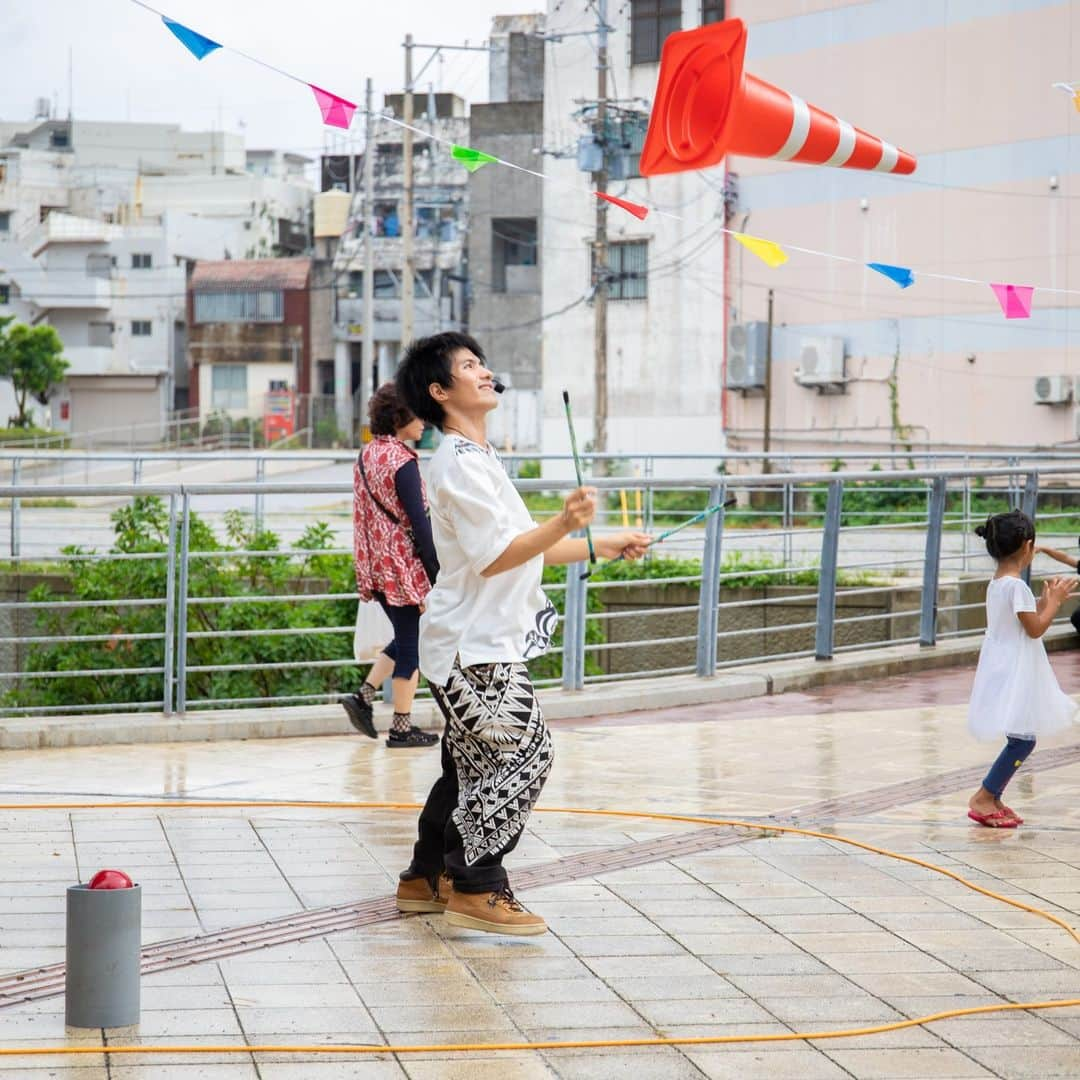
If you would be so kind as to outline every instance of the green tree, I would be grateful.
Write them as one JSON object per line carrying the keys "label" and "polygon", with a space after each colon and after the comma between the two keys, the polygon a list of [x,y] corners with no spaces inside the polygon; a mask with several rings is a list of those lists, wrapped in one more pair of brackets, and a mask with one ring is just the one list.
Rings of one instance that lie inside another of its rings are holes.
{"label": "green tree", "polygon": [[46,324],[33,327],[18,323],[8,328],[14,317],[10,316],[0,319],[0,378],[10,379],[14,388],[18,413],[8,421],[10,426],[24,428],[30,427],[29,398],[44,405],[63,378],[70,365],[63,357],[63,344],[55,328]]}

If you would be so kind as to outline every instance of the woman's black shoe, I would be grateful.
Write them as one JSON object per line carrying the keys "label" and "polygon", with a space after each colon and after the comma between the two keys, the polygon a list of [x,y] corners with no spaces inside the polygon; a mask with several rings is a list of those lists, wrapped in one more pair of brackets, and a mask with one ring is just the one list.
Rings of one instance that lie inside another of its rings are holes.
{"label": "woman's black shoe", "polygon": [[429,747],[439,742],[439,735],[433,732],[426,732],[412,725],[408,731],[402,732],[391,730],[386,741],[387,747]]}
{"label": "woman's black shoe", "polygon": [[373,739],[377,738],[378,734],[373,721],[373,707],[356,694],[352,694],[340,699],[340,703],[345,709],[354,728],[359,732]]}

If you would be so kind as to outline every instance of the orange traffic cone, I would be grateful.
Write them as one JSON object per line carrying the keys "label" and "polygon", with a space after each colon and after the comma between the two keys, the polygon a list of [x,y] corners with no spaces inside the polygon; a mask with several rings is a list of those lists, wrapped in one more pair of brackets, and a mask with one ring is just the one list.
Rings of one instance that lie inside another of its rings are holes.
{"label": "orange traffic cone", "polygon": [[669,35],[663,48],[657,89],[639,167],[644,176],[706,168],[719,163],[728,152],[762,158],[902,174],[913,173],[917,159],[889,143],[856,127],[743,70],[747,31],[741,19],[728,20]]}

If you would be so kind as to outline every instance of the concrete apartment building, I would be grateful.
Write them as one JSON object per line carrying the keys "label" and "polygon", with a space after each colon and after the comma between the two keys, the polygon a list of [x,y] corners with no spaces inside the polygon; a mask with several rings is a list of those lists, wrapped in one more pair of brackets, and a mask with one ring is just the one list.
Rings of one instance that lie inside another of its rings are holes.
{"label": "concrete apartment building", "polygon": [[[276,151],[246,151],[240,136],[217,132],[183,132],[177,125],[84,122],[49,118],[44,102],[38,117],[26,122],[0,122],[0,314],[14,314],[27,323],[47,322],[58,328],[71,366],[65,384],[38,421],[74,433],[113,431],[115,442],[156,442],[171,411],[188,407],[188,367],[185,351],[185,296],[187,268],[194,260],[296,253],[309,249],[311,186],[304,176],[305,158]],[[0,382],[0,410],[10,410],[11,384]]]}
{"label": "concrete apartment building", "polygon": [[[725,443],[721,415],[724,326],[724,169],[642,179],[637,174],[638,154],[657,77],[660,43],[671,30],[690,28],[723,15],[723,5],[712,0],[631,0],[608,6],[610,67],[607,94],[616,100],[604,138],[617,159],[609,189],[612,194],[659,207],[678,218],[651,213],[644,222],[613,206],[608,213],[610,287],[608,309],[608,451],[722,452]],[[568,36],[550,43],[545,66],[543,169],[552,179],[546,187],[541,240],[543,307],[543,451],[566,453],[568,442],[560,390],[570,390],[581,443],[591,442],[594,385],[593,310],[590,301],[596,201],[587,167],[595,167],[597,148],[591,135],[587,102],[597,97],[596,37]],[[546,33],[579,32],[596,25],[596,9],[582,0],[548,0]]]}
{"label": "concrete apartment building", "polygon": [[[732,158],[728,165],[738,176],[739,211],[735,222],[757,236],[855,257],[853,265],[792,253],[789,263],[773,272],[748,253],[732,256],[731,313],[735,326],[765,320],[767,287],[776,290],[771,440],[774,449],[925,444],[976,447],[1074,444],[1080,435],[1080,354],[1075,347],[1077,297],[1036,291],[1031,319],[1006,320],[988,286],[920,278],[920,270],[996,282],[1078,289],[1080,218],[1071,208],[1080,195],[1080,114],[1053,82],[1080,77],[1080,2],[992,0],[978,4],[915,4],[902,0],[857,3],[787,0],[759,4],[730,0],[728,10],[749,24],[746,69],[918,155],[918,170],[908,177]],[[762,441],[763,399],[760,389],[729,394],[729,439],[733,448],[757,449]],[[862,265],[867,260],[914,268],[915,285],[903,291]],[[763,366],[742,356],[736,374],[763,383]],[[747,340],[762,339],[757,328],[732,343],[744,355]]]}
{"label": "concrete apartment building", "polygon": [[[374,348],[372,389],[394,375],[401,350],[401,280],[404,268],[402,201],[404,196],[402,128],[384,120],[377,121],[374,148],[374,196],[370,207],[365,205],[362,187],[355,182],[363,176],[363,155],[333,155],[323,159],[323,191],[347,190],[351,157],[353,194],[346,228],[337,245],[332,266],[337,295],[334,329],[337,365],[342,375],[340,391],[355,400],[354,414],[359,417],[361,381],[363,258],[363,230],[365,221],[374,234]],[[467,228],[467,171],[450,157],[446,145],[417,135],[414,139],[414,336],[463,328],[466,318],[465,240]],[[455,143],[468,144],[469,122],[464,101],[453,93],[415,94],[416,123]],[[385,96],[385,106],[395,118],[402,116],[402,94],[390,94]]]}
{"label": "concrete apartment building", "polygon": [[[493,165],[470,174],[468,181],[469,214],[468,253],[469,279],[469,328],[487,350],[489,361],[508,387],[489,421],[489,434],[494,444],[525,451],[540,448],[542,399],[540,226],[543,210],[543,181],[524,173]],[[543,141],[544,44],[542,14],[495,17],[492,25],[488,103],[473,104],[470,111],[470,144],[505,160],[525,164],[535,162]]]}

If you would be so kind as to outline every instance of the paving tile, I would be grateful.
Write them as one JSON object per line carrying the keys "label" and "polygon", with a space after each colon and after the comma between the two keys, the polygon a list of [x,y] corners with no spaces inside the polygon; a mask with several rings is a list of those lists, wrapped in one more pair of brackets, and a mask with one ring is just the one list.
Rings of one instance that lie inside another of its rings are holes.
{"label": "paving tile", "polygon": [[951,1080],[999,1075],[1011,1076],[1015,1074],[991,1072],[957,1050],[944,1048],[870,1049],[830,1049],[825,1052],[853,1076],[868,1080],[928,1080],[935,1078],[947,1078]]}
{"label": "paving tile", "polygon": [[775,1054],[755,1049],[724,1049],[720,1051],[687,1048],[684,1053],[711,1080],[829,1080],[851,1076],[825,1055],[813,1049],[801,1049],[782,1054]]}

